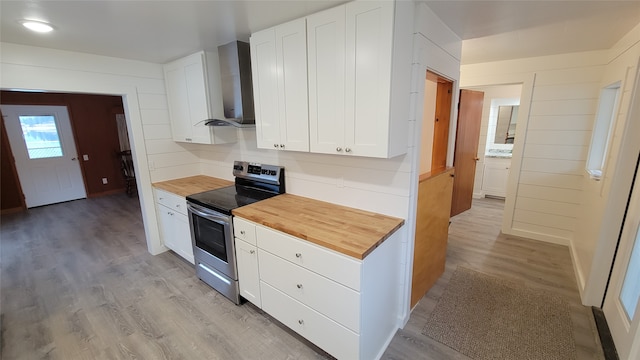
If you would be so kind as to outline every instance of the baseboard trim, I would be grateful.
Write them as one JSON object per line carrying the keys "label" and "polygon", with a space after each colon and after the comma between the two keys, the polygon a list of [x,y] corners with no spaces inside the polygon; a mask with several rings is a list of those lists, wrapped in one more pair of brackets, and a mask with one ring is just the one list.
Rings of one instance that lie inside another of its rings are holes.
{"label": "baseboard trim", "polygon": [[121,189],[115,189],[101,192],[89,194],[87,194],[87,198],[94,198],[111,195],[118,193],[125,193],[127,189],[123,188],[119,188]]}
{"label": "baseboard trim", "polygon": [[606,318],[602,309],[594,306],[592,309],[593,314],[596,325],[605,359],[606,360],[620,360],[611,334]]}

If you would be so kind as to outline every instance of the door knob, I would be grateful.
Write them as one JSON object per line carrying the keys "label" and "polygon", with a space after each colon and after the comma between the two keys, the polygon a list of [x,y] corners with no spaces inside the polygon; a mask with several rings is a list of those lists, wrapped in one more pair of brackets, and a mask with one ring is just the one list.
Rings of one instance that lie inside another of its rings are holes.
{"label": "door knob", "polygon": [[78,159],[75,157],[74,157],[70,160],[75,161]]}

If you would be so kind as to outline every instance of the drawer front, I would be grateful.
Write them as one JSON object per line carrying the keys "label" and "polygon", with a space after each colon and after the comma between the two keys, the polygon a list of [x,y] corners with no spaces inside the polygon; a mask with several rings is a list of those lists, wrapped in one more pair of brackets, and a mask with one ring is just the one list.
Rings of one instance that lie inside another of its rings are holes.
{"label": "drawer front", "polygon": [[296,332],[322,349],[338,359],[359,359],[359,336],[353,332],[272,287],[266,283],[261,281],[261,289],[263,310]]}
{"label": "drawer front", "polygon": [[172,193],[157,189],[155,189],[156,198],[156,202],[169,208],[184,215],[188,215],[187,214],[186,198],[176,195]]}
{"label": "drawer front", "polygon": [[260,226],[256,226],[257,246],[273,254],[344,285],[357,291],[360,291],[360,282],[361,262],[338,253],[282,233]]}
{"label": "drawer front", "polygon": [[245,241],[250,244],[256,246],[256,226],[255,224],[240,218],[234,216],[233,220],[234,230],[234,236]]}
{"label": "drawer front", "polygon": [[280,258],[265,251],[258,250],[258,259],[260,266],[260,279],[284,293],[355,332],[359,334],[360,312],[359,303],[361,294],[349,288]]}

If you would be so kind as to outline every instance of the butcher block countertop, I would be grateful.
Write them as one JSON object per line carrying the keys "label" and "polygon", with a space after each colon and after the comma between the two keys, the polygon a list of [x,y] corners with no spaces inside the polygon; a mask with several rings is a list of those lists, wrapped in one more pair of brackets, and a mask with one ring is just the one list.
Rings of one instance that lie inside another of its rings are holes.
{"label": "butcher block countertop", "polygon": [[358,259],[363,259],[392,234],[404,224],[404,219],[397,218],[311,199],[289,194],[283,194],[255,203],[232,210],[233,215],[237,216],[308,241]]}
{"label": "butcher block countertop", "polygon": [[189,195],[233,185],[235,182],[203,175],[195,176],[159,182],[153,183],[152,186],[175,194],[181,196],[185,197]]}

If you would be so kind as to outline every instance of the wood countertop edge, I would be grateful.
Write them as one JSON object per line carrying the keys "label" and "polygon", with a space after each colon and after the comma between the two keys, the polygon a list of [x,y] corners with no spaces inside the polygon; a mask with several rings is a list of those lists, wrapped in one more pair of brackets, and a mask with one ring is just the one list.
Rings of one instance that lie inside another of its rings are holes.
{"label": "wood countertop edge", "polygon": [[[217,178],[205,175],[196,175],[187,177],[168,180],[155,182],[151,184],[153,188],[169,192],[178,196],[183,197],[193,194],[206,191],[213,190],[232,185],[235,183],[225,179]],[[203,184],[193,185],[195,184],[180,184],[190,181],[197,183],[199,182],[203,182]],[[182,190],[183,187],[192,188],[196,188],[193,190]],[[217,183],[214,185],[210,184],[212,183]]]}
{"label": "wood countertop edge", "polygon": [[279,231],[302,240],[315,244],[353,258],[358,260],[362,260],[399,229],[403,226],[405,222],[404,219],[398,219],[399,221],[392,229],[371,245],[364,251],[359,251],[340,246],[335,243],[300,232],[294,230],[282,225],[282,223],[274,223],[264,219],[259,219],[248,216],[243,216],[242,214],[237,216],[243,219],[268,227],[273,230]]}
{"label": "wood countertop edge", "polygon": [[423,182],[432,178],[443,175],[444,174],[449,173],[454,171],[454,167],[443,167],[445,168],[440,168],[433,171],[428,172],[424,173],[419,176],[419,182]]}

